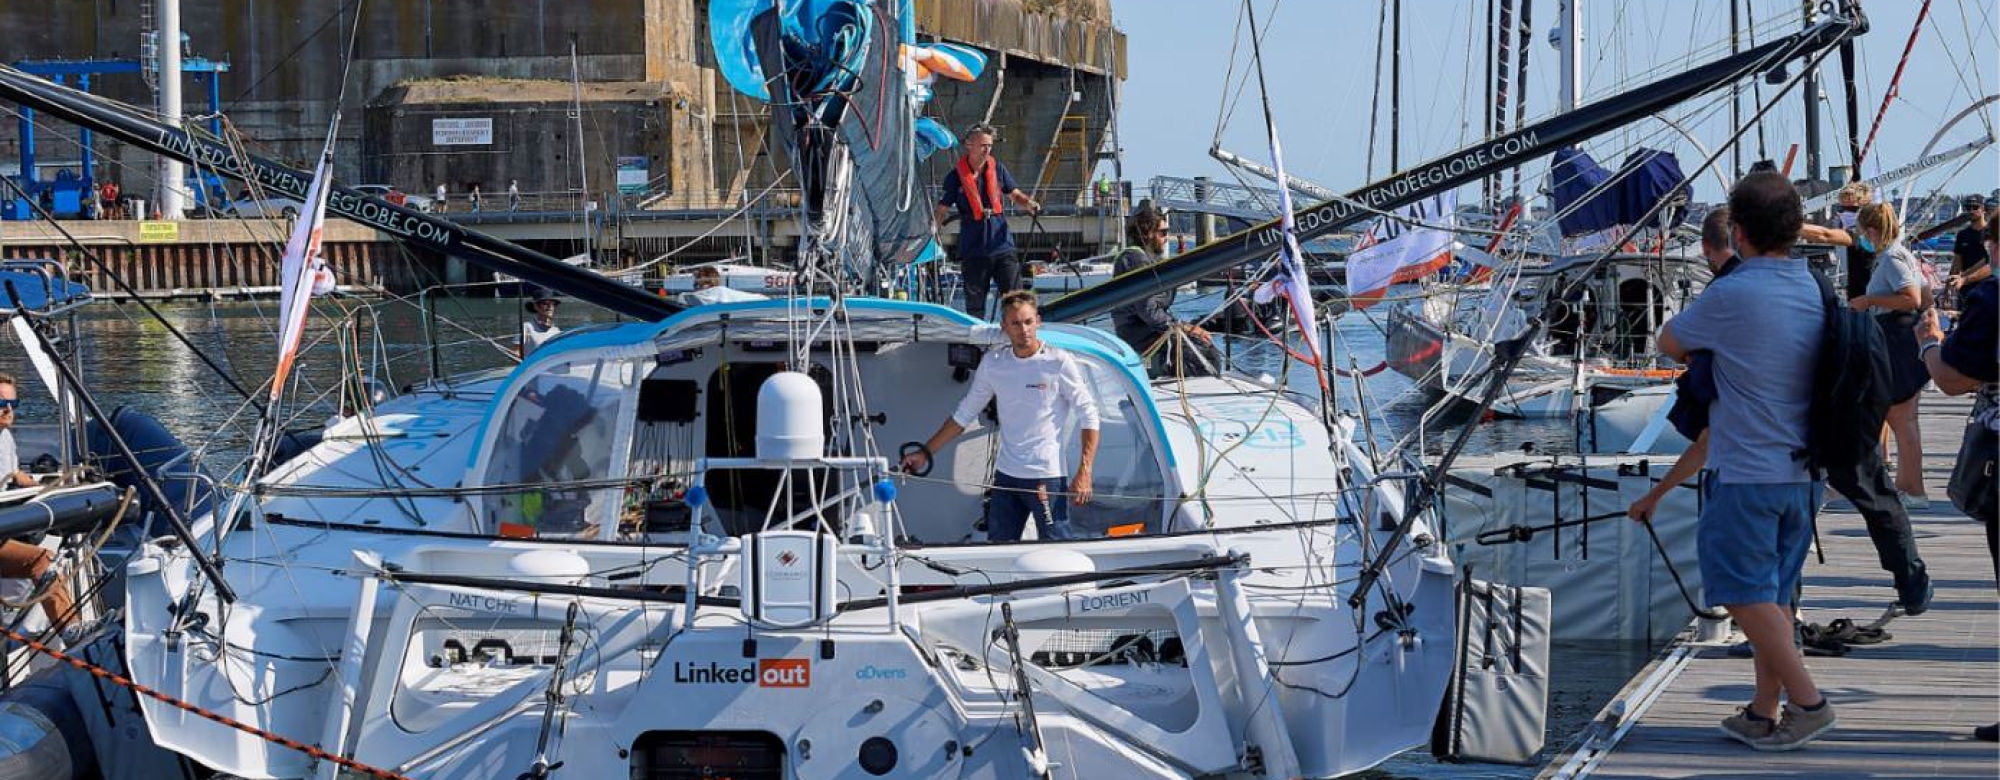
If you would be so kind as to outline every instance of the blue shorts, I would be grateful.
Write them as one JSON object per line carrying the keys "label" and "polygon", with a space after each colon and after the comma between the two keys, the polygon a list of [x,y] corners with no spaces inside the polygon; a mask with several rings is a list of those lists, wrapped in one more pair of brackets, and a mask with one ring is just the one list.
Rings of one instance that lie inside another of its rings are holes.
{"label": "blue shorts", "polygon": [[1066,478],[1018,478],[996,471],[995,484],[988,507],[987,539],[994,542],[1013,542],[1022,539],[1027,519],[1031,516],[1035,519],[1039,538],[1044,541],[1072,538],[1068,515],[1068,482]]}
{"label": "blue shorts", "polygon": [[1812,523],[1821,492],[1820,483],[1728,484],[1710,478],[1707,483],[1697,531],[1697,547],[1705,603],[1710,607],[1766,603],[1792,605],[1812,536]]}

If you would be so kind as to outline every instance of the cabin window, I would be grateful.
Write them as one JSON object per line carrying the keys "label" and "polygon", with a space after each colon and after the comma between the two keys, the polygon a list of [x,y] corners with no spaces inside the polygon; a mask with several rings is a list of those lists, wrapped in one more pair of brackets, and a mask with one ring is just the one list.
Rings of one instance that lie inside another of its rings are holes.
{"label": "cabin window", "polygon": [[588,361],[550,366],[521,384],[504,414],[498,417],[498,427],[484,479],[486,487],[517,486],[521,489],[489,493],[484,498],[485,516],[497,532],[596,537],[599,528],[611,521],[621,492],[615,484],[593,488],[575,487],[580,483],[612,480],[622,475],[623,464],[611,458],[625,400],[631,393],[637,367],[632,361]]}
{"label": "cabin window", "polygon": [[[1100,416],[1099,448],[1093,471],[1092,487],[1095,494],[1092,503],[1069,507],[1072,529],[1083,538],[1159,532],[1165,513],[1166,484],[1150,415],[1141,411],[1131,392],[1129,382],[1116,370],[1094,360],[1077,360],[1088,388],[1092,391]],[[1069,473],[1073,475],[1081,453],[1080,431],[1072,421],[1064,452]]]}

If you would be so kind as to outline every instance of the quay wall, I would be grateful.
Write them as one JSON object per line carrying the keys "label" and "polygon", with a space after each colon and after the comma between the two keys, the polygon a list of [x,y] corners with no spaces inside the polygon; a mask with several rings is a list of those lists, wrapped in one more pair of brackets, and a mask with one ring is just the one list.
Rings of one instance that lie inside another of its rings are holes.
{"label": "quay wall", "polygon": [[[699,208],[738,202],[770,185],[788,165],[764,133],[764,108],[721,85],[707,41],[707,0],[520,0],[506,3],[436,0],[362,4],[358,21],[350,4],[310,0],[216,0],[183,7],[188,55],[229,62],[218,84],[224,113],[252,150],[294,163],[311,159],[336,109],[340,110],[337,174],[347,182],[387,184],[425,195],[442,182],[457,198],[477,183],[490,203],[503,203],[507,180],[519,180],[523,192],[573,201],[623,198],[637,208]],[[929,112],[956,129],[987,119],[1001,130],[1000,155],[1026,187],[1073,193],[1084,188],[1104,150],[1114,82],[1124,74],[1124,38],[1110,23],[1109,0],[920,0],[916,4],[921,37],[966,42],[990,52],[994,64],[977,84],[941,81]],[[151,6],[138,0],[65,0],[59,14],[35,3],[0,3],[0,29],[8,30],[8,61],[137,57]],[[100,138],[92,144],[102,163],[91,178],[119,181],[126,194],[142,195],[153,189],[153,156]],[[508,126],[508,141],[438,144],[430,118],[489,118]],[[82,156],[74,128],[39,120],[36,132],[41,163],[74,163]],[[96,77],[91,90],[134,105],[151,106],[153,94],[137,75]],[[568,88],[573,64],[585,86],[585,166],[575,165]],[[0,170],[8,170],[20,152],[18,121],[0,121]],[[189,117],[206,112],[206,90],[192,77],[183,92]],[[644,193],[616,192],[621,157],[630,177],[644,174]],[[355,63],[342,89],[342,48],[349,29],[355,30]],[[943,160],[934,160],[928,178],[943,176]],[[523,97],[523,82],[538,82],[534,97]],[[582,177],[589,178],[591,193],[577,192]],[[624,97],[604,97],[606,88],[625,90]]]}

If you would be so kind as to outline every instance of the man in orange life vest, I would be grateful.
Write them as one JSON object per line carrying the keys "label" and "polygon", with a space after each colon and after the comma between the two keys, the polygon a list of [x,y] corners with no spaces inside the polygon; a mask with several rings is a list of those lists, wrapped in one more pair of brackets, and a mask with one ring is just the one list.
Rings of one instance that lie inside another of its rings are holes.
{"label": "man in orange life vest", "polygon": [[1003,211],[1003,197],[1032,213],[1039,212],[1040,204],[1018,188],[1005,166],[992,156],[994,129],[981,123],[967,131],[964,137],[965,152],[942,182],[943,197],[935,210],[935,220],[941,225],[955,210],[960,218],[960,234],[956,250],[964,285],[966,312],[985,319],[989,289],[996,287],[995,298],[1022,287],[1021,265]]}

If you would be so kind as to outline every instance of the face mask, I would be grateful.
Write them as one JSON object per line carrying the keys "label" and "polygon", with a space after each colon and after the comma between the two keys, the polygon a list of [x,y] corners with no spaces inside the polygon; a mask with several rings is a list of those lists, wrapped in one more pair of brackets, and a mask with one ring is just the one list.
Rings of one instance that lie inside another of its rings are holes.
{"label": "face mask", "polygon": [[1857,233],[1855,237],[1856,246],[1865,252],[1876,252],[1875,247],[1865,234]]}

